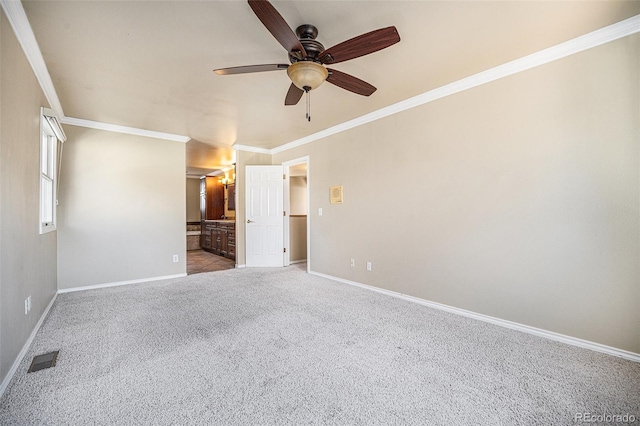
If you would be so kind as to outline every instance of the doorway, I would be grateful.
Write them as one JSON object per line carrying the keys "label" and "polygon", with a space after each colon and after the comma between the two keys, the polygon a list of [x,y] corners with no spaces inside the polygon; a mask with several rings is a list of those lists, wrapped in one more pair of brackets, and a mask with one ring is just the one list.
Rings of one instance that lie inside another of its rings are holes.
{"label": "doorway", "polygon": [[284,266],[306,262],[307,273],[310,269],[310,225],[309,216],[310,208],[309,185],[309,156],[300,158],[282,163],[285,177],[284,186],[284,208],[287,213],[284,223]]}
{"label": "doorway", "polygon": [[[309,157],[306,156],[277,165],[245,165],[246,180],[245,185],[245,241],[246,267],[262,266],[273,267],[289,266],[293,263],[306,264],[306,271],[310,271],[311,248],[310,219],[310,164]],[[292,176],[293,178],[293,195],[294,211],[292,212]],[[295,217],[290,217],[291,212]]]}
{"label": "doorway", "polygon": [[[187,275],[225,270],[235,268],[235,198],[234,185],[235,175],[233,167],[226,170],[224,175],[200,177],[186,177],[186,214],[187,218],[186,231],[186,269]],[[215,227],[211,224],[216,221]]]}

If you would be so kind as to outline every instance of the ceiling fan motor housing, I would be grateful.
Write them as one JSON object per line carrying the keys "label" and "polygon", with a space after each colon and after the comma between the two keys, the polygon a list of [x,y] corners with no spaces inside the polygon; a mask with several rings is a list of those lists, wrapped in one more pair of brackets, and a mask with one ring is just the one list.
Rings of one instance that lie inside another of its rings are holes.
{"label": "ceiling fan motor housing", "polygon": [[[318,36],[318,31],[316,27],[310,24],[305,24],[300,26],[296,30],[296,34],[305,50],[307,55],[307,56],[301,60],[309,60],[316,61],[320,53],[325,50],[324,45],[314,39]],[[290,62],[292,63],[300,61],[301,59],[289,54]]]}

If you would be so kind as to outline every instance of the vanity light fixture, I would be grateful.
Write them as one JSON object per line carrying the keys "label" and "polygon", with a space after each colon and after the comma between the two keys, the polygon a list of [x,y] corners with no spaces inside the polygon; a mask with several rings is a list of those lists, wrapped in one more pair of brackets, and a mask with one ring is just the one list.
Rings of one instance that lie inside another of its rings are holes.
{"label": "vanity light fixture", "polygon": [[230,180],[227,176],[228,175],[225,175],[218,181],[226,188],[224,189],[228,189],[228,186],[234,184],[234,182]]}

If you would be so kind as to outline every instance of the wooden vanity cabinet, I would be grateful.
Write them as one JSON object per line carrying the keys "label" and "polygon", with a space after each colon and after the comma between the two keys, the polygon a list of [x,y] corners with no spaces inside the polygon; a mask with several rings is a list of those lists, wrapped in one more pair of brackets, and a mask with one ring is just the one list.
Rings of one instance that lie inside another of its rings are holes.
{"label": "wooden vanity cabinet", "polygon": [[200,200],[201,220],[218,220],[222,218],[225,212],[224,203],[224,187],[216,177],[206,177],[201,179],[200,184]]}
{"label": "wooden vanity cabinet", "polygon": [[226,257],[235,261],[235,222],[203,221],[202,244],[203,249],[212,253]]}
{"label": "wooden vanity cabinet", "polygon": [[201,248],[205,250],[210,251],[212,247],[212,244],[210,230],[206,230],[206,225],[202,227],[201,232]]}
{"label": "wooden vanity cabinet", "polygon": [[212,248],[212,252],[218,255],[225,256],[227,251],[226,247],[227,245],[227,230],[219,226],[214,227],[211,232]]}
{"label": "wooden vanity cabinet", "polygon": [[228,224],[227,241],[227,251],[226,256],[231,259],[235,260],[236,256],[236,251],[235,228],[235,223],[230,223],[232,224]]}

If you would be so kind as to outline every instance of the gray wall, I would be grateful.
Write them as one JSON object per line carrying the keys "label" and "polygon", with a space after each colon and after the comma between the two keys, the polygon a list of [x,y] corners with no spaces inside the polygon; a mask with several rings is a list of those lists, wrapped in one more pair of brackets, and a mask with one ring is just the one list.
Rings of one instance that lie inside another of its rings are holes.
{"label": "gray wall", "polygon": [[[163,140],[71,126],[65,126],[68,139],[63,157],[60,193],[58,244],[58,288],[63,289],[168,276],[186,273],[185,144]],[[174,264],[171,257],[175,254],[179,254],[179,262]]]}
{"label": "gray wall", "polygon": [[[39,125],[40,107],[48,104],[4,14],[0,8],[0,205],[0,382],[6,378],[7,374],[44,311],[56,293],[56,232],[39,235]],[[30,294],[32,298],[32,309],[28,315],[24,315],[24,301]]]}
{"label": "gray wall", "polygon": [[289,242],[290,258],[289,256],[290,262],[302,261],[307,259],[307,217],[289,217],[289,227],[290,237]]}
{"label": "gray wall", "polygon": [[292,176],[290,179],[290,214],[295,215],[307,215],[307,178],[302,176]]}
{"label": "gray wall", "polygon": [[290,262],[306,260],[307,256],[307,186],[307,180],[306,176],[292,176],[290,179],[290,215],[296,215],[304,217],[289,217],[289,236]]}
{"label": "gray wall", "polygon": [[[640,35],[634,35],[353,129],[273,156],[273,164],[310,155],[311,270],[484,314],[640,353]],[[344,185],[344,205],[329,205],[329,186]],[[365,269],[365,261],[373,262],[372,272]],[[356,268],[349,267],[350,258],[356,258]],[[317,213],[319,206],[325,211],[321,218]]]}

